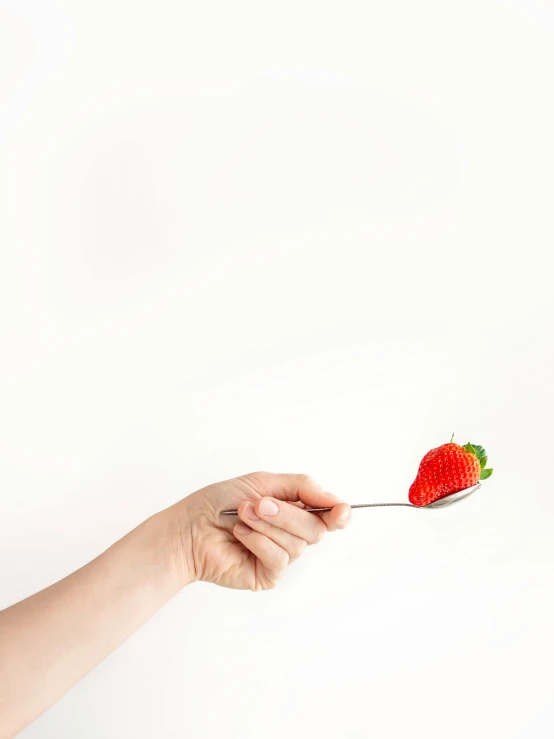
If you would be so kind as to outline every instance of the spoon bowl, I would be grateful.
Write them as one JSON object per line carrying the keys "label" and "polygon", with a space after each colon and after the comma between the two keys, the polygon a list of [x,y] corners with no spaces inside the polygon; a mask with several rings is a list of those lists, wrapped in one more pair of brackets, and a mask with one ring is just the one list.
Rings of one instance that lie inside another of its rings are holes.
{"label": "spoon bowl", "polygon": [[422,506],[425,508],[440,508],[449,506],[459,502],[472,494],[482,486],[479,482],[478,484],[460,491],[453,493],[426,506]]}

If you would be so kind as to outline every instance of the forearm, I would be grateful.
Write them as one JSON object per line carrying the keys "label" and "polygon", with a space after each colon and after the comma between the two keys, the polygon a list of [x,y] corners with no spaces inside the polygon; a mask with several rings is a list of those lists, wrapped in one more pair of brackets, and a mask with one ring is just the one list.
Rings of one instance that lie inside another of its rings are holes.
{"label": "forearm", "polygon": [[61,581],[0,613],[0,739],[9,739],[58,699],[83,676],[127,638],[184,585],[191,579],[182,564],[183,558],[178,551],[179,544],[170,509],[154,516],[129,533],[96,559]]}

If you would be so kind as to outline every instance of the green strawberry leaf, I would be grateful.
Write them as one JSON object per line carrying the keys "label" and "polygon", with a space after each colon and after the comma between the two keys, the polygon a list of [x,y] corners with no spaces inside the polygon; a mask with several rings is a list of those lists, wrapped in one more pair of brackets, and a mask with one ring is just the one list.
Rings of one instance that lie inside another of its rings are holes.
{"label": "green strawberry leaf", "polygon": [[473,444],[472,445],[475,451],[476,456],[480,459],[486,454],[485,450],[482,446]]}
{"label": "green strawberry leaf", "polygon": [[469,443],[463,448],[467,451],[475,455],[479,461],[482,470],[484,469],[488,458],[485,450],[482,446],[474,444]]}
{"label": "green strawberry leaf", "polygon": [[468,443],[463,447],[465,451],[476,456],[480,464],[481,470],[480,476],[480,480],[484,480],[488,478],[492,475],[493,469],[491,468],[487,469],[486,466],[488,459],[485,449],[482,446],[470,443]]}

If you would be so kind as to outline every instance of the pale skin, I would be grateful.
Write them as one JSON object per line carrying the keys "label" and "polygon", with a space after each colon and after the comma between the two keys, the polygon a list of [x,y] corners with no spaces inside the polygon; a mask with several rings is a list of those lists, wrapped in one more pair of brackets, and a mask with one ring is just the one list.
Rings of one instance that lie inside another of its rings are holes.
{"label": "pale skin", "polygon": [[[0,739],[10,739],[68,691],[74,684],[124,641],[184,586],[203,580],[224,587],[257,591],[274,588],[289,564],[298,558],[308,546],[319,542],[326,532],[344,528],[352,517],[350,507],[323,489],[308,476],[259,472],[208,486],[148,519],[91,562],[57,583],[0,612]],[[332,507],[331,511],[319,514],[305,512],[304,507]],[[238,517],[221,516],[221,511],[238,508]]]}

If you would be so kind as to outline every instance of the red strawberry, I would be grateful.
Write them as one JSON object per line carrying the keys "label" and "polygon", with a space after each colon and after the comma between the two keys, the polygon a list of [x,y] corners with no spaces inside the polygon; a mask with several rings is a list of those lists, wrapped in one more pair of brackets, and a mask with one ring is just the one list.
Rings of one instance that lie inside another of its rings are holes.
{"label": "red strawberry", "polygon": [[485,450],[480,446],[468,443],[464,447],[452,442],[431,450],[423,458],[420,464],[416,478],[409,490],[409,499],[412,504],[418,506],[425,506],[439,499],[477,484],[480,479],[484,480],[492,474],[492,469],[485,469],[487,458]]}

